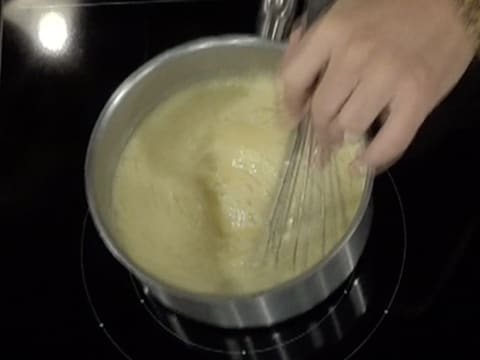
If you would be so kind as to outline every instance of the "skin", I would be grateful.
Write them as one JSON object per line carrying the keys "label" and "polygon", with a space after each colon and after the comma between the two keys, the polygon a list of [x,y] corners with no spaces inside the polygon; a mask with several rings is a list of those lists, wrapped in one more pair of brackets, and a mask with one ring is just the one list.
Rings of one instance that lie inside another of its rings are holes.
{"label": "skin", "polygon": [[328,133],[328,144],[355,140],[364,134],[379,115],[382,121],[381,128],[355,162],[356,168],[363,171],[368,167],[378,172],[387,168],[400,158],[411,142],[424,120],[435,107],[450,91],[460,79],[475,54],[475,41],[467,30],[456,3],[451,0],[338,0],[331,9],[307,30],[301,24],[291,35],[281,68],[281,77],[286,105],[295,120],[309,110],[319,139],[325,139]]}

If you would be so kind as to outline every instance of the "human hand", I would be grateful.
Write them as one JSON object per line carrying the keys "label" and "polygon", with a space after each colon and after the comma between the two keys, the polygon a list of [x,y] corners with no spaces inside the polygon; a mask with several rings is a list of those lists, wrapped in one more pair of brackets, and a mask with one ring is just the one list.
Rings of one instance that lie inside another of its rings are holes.
{"label": "human hand", "polygon": [[333,7],[304,33],[301,27],[292,33],[282,66],[281,77],[283,82],[285,102],[289,110],[299,119],[304,112],[310,110],[317,134],[328,134],[335,142],[346,137],[352,139],[358,138],[364,134],[379,115],[383,115],[381,128],[355,162],[362,167],[367,166],[377,171],[389,166],[401,156],[411,142],[422,123],[435,106],[443,99],[458,81],[474,56],[475,48],[474,42],[467,31],[454,1],[450,0],[337,0]]}

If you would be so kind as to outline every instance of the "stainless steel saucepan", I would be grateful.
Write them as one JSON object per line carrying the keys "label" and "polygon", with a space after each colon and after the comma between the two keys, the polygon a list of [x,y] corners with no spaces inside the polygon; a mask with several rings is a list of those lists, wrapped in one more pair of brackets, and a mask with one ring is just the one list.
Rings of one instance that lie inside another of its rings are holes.
{"label": "stainless steel saucepan", "polygon": [[330,295],[353,271],[365,246],[368,237],[372,215],[370,196],[373,183],[373,174],[368,174],[363,196],[357,213],[341,241],[327,256],[312,268],[293,279],[267,290],[255,294],[236,296],[202,295],[173,287],[148,275],[125,254],[118,245],[112,230],[114,226],[110,219],[113,179],[121,153],[135,129],[150,111],[175,92],[201,80],[226,75],[239,75],[256,70],[270,70],[278,64],[284,48],[283,44],[260,37],[232,35],[202,39],[185,44],[164,52],[143,65],[126,79],[113,94],[101,113],[91,136],[86,159],[85,172],[86,189],[89,208],[96,226],[106,246],[116,259],[149,289],[150,293],[164,305],[179,313],[202,322],[226,328],[236,328],[266,326],[285,320],[310,309]]}

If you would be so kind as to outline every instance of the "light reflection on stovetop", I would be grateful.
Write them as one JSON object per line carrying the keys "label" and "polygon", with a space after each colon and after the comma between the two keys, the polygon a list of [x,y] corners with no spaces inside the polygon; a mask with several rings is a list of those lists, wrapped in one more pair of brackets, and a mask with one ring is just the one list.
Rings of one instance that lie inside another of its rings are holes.
{"label": "light reflection on stovetop", "polygon": [[147,289],[117,263],[103,245],[89,216],[85,218],[84,233],[82,237],[82,272],[85,288],[91,308],[98,325],[110,340],[127,358],[136,359],[147,358],[158,350],[159,345],[171,354],[190,356],[194,353],[197,359],[306,359],[320,355],[341,359],[346,358],[357,352],[374,333],[390,310],[402,276],[406,251],[405,225],[401,202],[392,178],[387,175],[377,179],[374,191],[374,220],[370,237],[366,248],[354,273],[329,298],[307,313],[272,327],[240,330],[226,330],[202,324],[169,310],[152,298]]}

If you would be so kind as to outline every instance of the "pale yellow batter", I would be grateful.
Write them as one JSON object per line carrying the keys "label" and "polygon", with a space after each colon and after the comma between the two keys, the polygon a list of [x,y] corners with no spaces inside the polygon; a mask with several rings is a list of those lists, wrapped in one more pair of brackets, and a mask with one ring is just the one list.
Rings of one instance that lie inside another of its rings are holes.
{"label": "pale yellow batter", "polygon": [[[258,74],[247,77],[223,79],[199,83],[174,95],[155,109],[140,125],[127,145],[120,159],[113,188],[112,220],[116,227],[116,237],[125,253],[139,266],[151,275],[174,286],[202,293],[231,294],[249,293],[265,289],[292,277],[302,269],[293,270],[292,261],[293,242],[288,238],[283,242],[279,268],[274,269],[262,262],[265,245],[264,233],[289,137],[289,131],[278,123],[279,114],[275,111],[275,95],[273,77],[269,74]],[[317,262],[338,242],[357,209],[364,184],[364,178],[352,177],[347,168],[355,153],[357,145],[343,147],[325,170],[314,169],[315,185],[312,204],[304,218],[308,223],[302,236],[300,251],[303,265],[311,265]]]}

